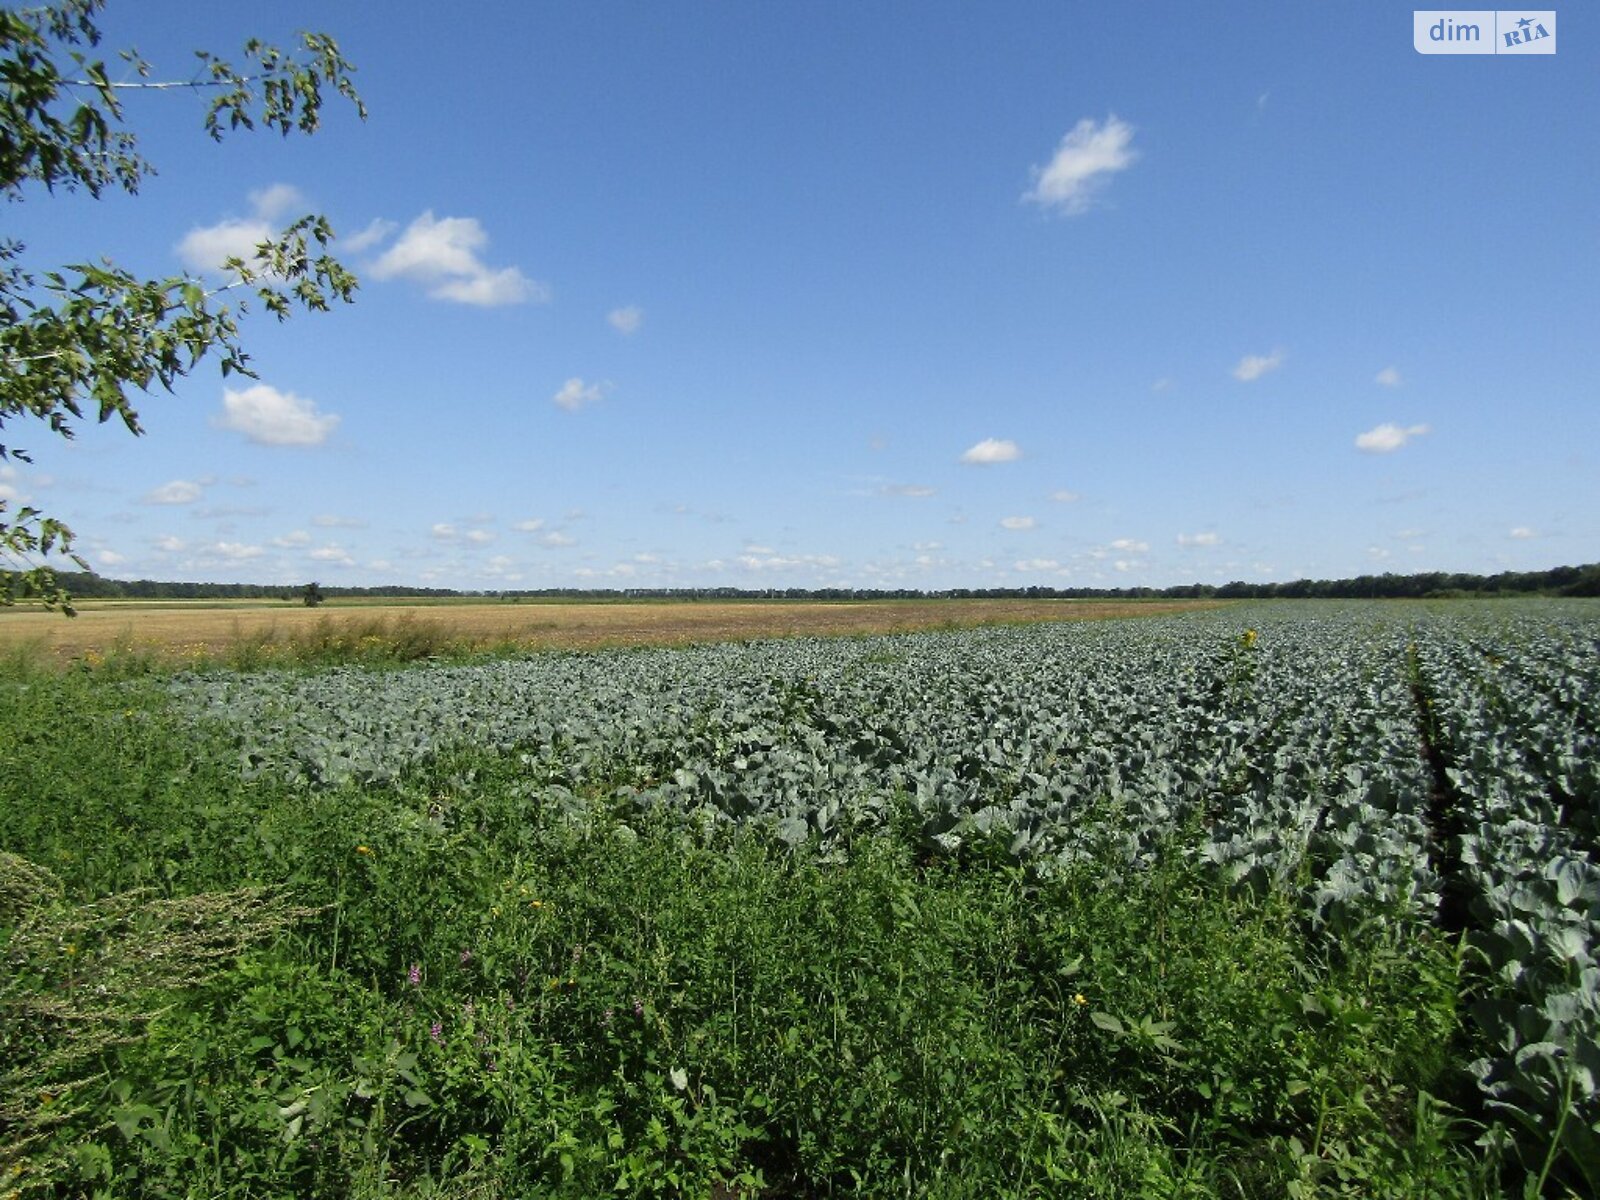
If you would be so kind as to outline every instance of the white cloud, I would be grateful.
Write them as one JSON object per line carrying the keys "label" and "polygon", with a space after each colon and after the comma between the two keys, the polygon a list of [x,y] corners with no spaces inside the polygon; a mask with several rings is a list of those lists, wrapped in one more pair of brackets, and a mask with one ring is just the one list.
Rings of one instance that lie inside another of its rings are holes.
{"label": "white cloud", "polygon": [[961,462],[972,464],[987,465],[1013,461],[1021,457],[1021,450],[1014,441],[988,438],[975,444],[961,455]]}
{"label": "white cloud", "polygon": [[943,549],[943,543],[934,539],[933,541],[924,541],[913,543],[912,548],[914,551],[923,552],[935,551]]}
{"label": "white cloud", "polygon": [[777,553],[775,548],[763,545],[755,544],[747,544],[744,551],[748,554],[770,556]]}
{"label": "white cloud", "polygon": [[1053,571],[1061,569],[1061,565],[1057,560],[1042,558],[1034,558],[1025,560],[1019,560],[1014,565],[1014,569],[1021,572],[1036,571]]}
{"label": "white cloud", "polygon": [[1030,516],[1009,516],[1001,519],[999,523],[1005,529],[1016,531],[1020,531],[1033,529],[1036,523],[1034,518]]}
{"label": "white cloud", "polygon": [[880,490],[884,495],[914,498],[927,498],[936,494],[936,489],[930,486],[907,484],[892,484],[883,486]]}
{"label": "white cloud", "polygon": [[273,545],[282,548],[292,548],[307,545],[310,541],[310,535],[301,529],[271,539]]}
{"label": "white cloud", "polygon": [[1111,542],[1109,547],[1113,550],[1128,553],[1147,553],[1150,548],[1147,542],[1129,538],[1120,538]]}
{"label": "white cloud", "polygon": [[566,380],[562,387],[552,398],[553,403],[569,411],[576,411],[585,406],[600,401],[605,394],[606,386],[602,384],[585,384],[581,378],[573,377]]}
{"label": "white cloud", "polygon": [[1390,453],[1404,446],[1412,439],[1430,433],[1430,426],[1423,424],[1401,427],[1392,423],[1384,423],[1358,435],[1353,442],[1357,448],[1368,453]]}
{"label": "white cloud", "polygon": [[634,304],[615,309],[608,313],[607,320],[612,327],[624,335],[632,335],[641,327],[643,319],[643,310]]}
{"label": "white cloud", "polygon": [[285,217],[294,209],[306,207],[307,202],[298,189],[288,184],[278,183],[249,193],[249,198],[258,216],[267,220],[277,220]]}
{"label": "white cloud", "polygon": [[404,278],[427,286],[430,297],[486,307],[549,299],[548,287],[525,277],[517,267],[491,268],[479,256],[490,240],[480,224],[475,218],[435,217],[430,209],[415,219],[395,243],[371,266],[371,274],[381,280]]}
{"label": "white cloud", "polygon": [[1075,502],[1081,498],[1080,494],[1066,489],[1059,489],[1050,494],[1050,500],[1060,503],[1070,503]]}
{"label": "white cloud", "polygon": [[1532,528],[1525,526],[1519,526],[1511,529],[1508,536],[1514,539],[1531,539],[1537,536],[1536,532]]}
{"label": "white cloud", "polygon": [[486,544],[494,540],[495,535],[490,531],[482,529],[473,529],[465,531],[462,536],[468,541],[474,544],[481,545]]}
{"label": "white cloud", "polygon": [[367,522],[358,518],[352,518],[331,514],[323,514],[312,517],[313,524],[325,528],[349,528],[358,529],[367,527]]}
{"label": "white cloud", "polygon": [[515,530],[525,532],[536,532],[544,528],[546,521],[542,518],[530,518],[516,523],[513,527]]}
{"label": "white cloud", "polygon": [[1182,547],[1213,546],[1219,545],[1221,541],[1220,536],[1214,532],[1203,532],[1192,535],[1181,533],[1177,536],[1177,544]]}
{"label": "white cloud", "polygon": [[1397,368],[1391,365],[1384,368],[1374,377],[1374,382],[1385,387],[1398,387],[1403,381]]}
{"label": "white cloud", "polygon": [[220,541],[203,548],[201,552],[204,556],[225,559],[229,561],[243,561],[261,556],[264,552],[263,547],[234,542]]}
{"label": "white cloud", "polygon": [[399,227],[396,222],[381,218],[375,218],[363,229],[357,233],[341,239],[339,244],[343,250],[349,253],[359,253],[368,249],[388,238]]}
{"label": "white cloud", "polygon": [[186,542],[172,535],[166,535],[157,539],[155,543],[158,550],[167,553],[180,552],[186,548]]}
{"label": "white cloud", "polygon": [[335,544],[319,547],[310,551],[308,557],[314,561],[346,566],[351,566],[355,565],[352,557],[341,547]]}
{"label": "white cloud", "polygon": [[154,489],[143,497],[143,502],[148,504],[171,505],[181,505],[193,503],[201,497],[203,490],[200,484],[191,481],[173,480]]}
{"label": "white cloud", "polygon": [[249,264],[257,257],[257,248],[261,243],[273,240],[280,231],[275,224],[289,211],[306,203],[300,193],[290,185],[280,183],[250,193],[253,214],[246,218],[227,218],[214,225],[193,227],[174,248],[186,268],[201,273],[219,273],[227,259],[238,258]]}
{"label": "white cloud", "polygon": [[1112,565],[1115,570],[1119,572],[1127,572],[1135,569],[1142,564],[1137,560],[1131,560],[1119,559],[1114,561]]}
{"label": "white cloud", "polygon": [[107,549],[96,552],[93,556],[101,565],[112,567],[124,564],[128,561],[127,557],[112,550]]}
{"label": "white cloud", "polygon": [[1110,114],[1102,125],[1087,117],[1081,120],[1065,135],[1048,165],[1033,168],[1034,186],[1023,195],[1023,200],[1068,216],[1080,215],[1089,209],[1096,194],[1102,190],[1112,175],[1129,167],[1139,155],[1131,146],[1133,127]]}
{"label": "white cloud", "polygon": [[257,384],[241,391],[224,388],[223,414],[214,421],[220,427],[242,433],[251,441],[262,445],[285,446],[313,446],[322,444],[341,421],[338,415],[319,413],[313,401],[265,384]]}
{"label": "white cloud", "polygon": [[537,540],[540,545],[550,548],[557,548],[570,547],[576,545],[576,539],[560,531],[551,531],[540,536]]}
{"label": "white cloud", "polygon": [[1281,366],[1285,360],[1286,352],[1280,349],[1276,349],[1266,356],[1252,355],[1245,355],[1233,369],[1232,373],[1236,379],[1245,382],[1252,382]]}

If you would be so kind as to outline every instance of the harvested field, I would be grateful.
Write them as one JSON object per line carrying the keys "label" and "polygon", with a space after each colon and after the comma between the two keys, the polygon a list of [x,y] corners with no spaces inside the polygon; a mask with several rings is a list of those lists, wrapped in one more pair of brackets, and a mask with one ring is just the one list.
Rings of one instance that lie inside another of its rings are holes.
{"label": "harvested field", "polygon": [[128,651],[178,659],[226,655],[240,646],[288,646],[400,637],[436,645],[440,652],[507,647],[530,649],[575,649],[629,645],[659,645],[813,635],[854,635],[990,625],[1092,620],[1162,614],[1218,606],[1215,601],[979,600],[838,602],[770,601],[527,603],[488,602],[435,605],[332,602],[318,609],[266,602],[134,601],[84,602],[73,619],[40,610],[0,610],[0,648],[37,650],[61,659]]}

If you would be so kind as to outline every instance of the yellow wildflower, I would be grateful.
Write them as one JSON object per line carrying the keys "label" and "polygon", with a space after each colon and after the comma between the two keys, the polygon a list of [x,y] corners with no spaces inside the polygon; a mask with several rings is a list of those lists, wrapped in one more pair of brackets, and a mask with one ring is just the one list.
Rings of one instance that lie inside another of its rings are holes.
{"label": "yellow wildflower", "polygon": [[1078,993],[1073,996],[1073,1003],[1078,1006],[1084,1006],[1088,1003],[1086,998],[1082,993]]}
{"label": "yellow wildflower", "polygon": [[363,855],[371,855],[372,853],[370,847],[364,844],[356,846],[356,853]]}

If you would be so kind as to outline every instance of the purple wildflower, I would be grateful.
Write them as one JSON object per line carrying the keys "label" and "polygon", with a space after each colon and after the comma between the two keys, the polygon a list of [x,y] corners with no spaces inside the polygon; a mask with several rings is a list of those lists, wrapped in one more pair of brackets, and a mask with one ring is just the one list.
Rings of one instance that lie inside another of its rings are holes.
{"label": "purple wildflower", "polygon": [[473,952],[467,948],[461,950],[459,958],[462,965],[469,963],[473,957]]}
{"label": "purple wildflower", "polygon": [[635,997],[633,1003],[634,1016],[639,1019],[642,1019],[644,1012],[644,1003],[641,998]]}
{"label": "purple wildflower", "polygon": [[407,981],[412,986],[420,986],[421,980],[421,972],[419,963],[414,962],[410,965],[407,975]]}
{"label": "purple wildflower", "polygon": [[429,1031],[429,1035],[434,1042],[438,1044],[443,1044],[442,1022],[435,1020],[431,1025]]}

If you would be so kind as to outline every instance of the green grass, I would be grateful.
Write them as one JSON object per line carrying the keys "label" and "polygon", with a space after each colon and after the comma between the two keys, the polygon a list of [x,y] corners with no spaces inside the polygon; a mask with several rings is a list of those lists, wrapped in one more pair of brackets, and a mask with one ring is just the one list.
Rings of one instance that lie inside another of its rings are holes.
{"label": "green grass", "polygon": [[[0,995],[9,1108],[0,1108],[0,1192],[118,1196],[719,1196],[1458,1197],[1499,1195],[1516,1166],[1482,1147],[1453,1063],[1459,959],[1455,945],[1376,922],[1365,936],[1330,946],[1306,928],[1288,897],[1228,891],[1173,848],[1150,874],[1116,880],[1092,864],[1051,880],[986,864],[927,866],[894,836],[858,841],[844,863],[824,864],[748,834],[698,840],[618,816],[563,822],[507,761],[460,753],[387,788],[310,793],[240,780],[227,749],[168,713],[155,682],[136,673],[46,672],[13,663],[0,681],[0,851],[0,940],[9,956]],[[87,1021],[100,1031],[91,1055],[60,1056]]]}

